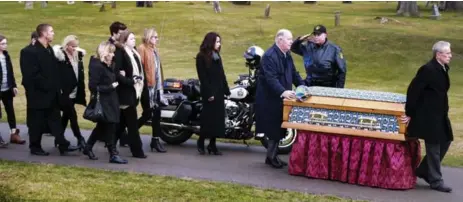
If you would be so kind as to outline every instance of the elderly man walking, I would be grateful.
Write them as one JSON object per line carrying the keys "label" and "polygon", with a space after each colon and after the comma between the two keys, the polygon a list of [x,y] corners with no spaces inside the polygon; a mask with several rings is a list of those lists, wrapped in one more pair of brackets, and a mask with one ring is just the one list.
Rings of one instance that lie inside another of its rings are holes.
{"label": "elderly man walking", "polygon": [[277,157],[279,141],[286,135],[286,129],[281,129],[283,109],[283,99],[295,99],[295,93],[292,89],[292,84],[298,86],[304,84],[304,81],[296,70],[290,51],[292,41],[292,33],[288,30],[282,29],[277,32],[275,39],[275,44],[266,51],[262,59],[262,67],[259,73],[258,80],[255,105],[256,109],[256,134],[264,134],[269,140],[267,151],[267,155],[265,163],[275,168],[281,168],[288,163],[282,161]]}
{"label": "elderly man walking", "polygon": [[415,77],[411,82],[408,88],[407,95],[407,100],[405,108],[406,117],[403,118],[403,122],[408,123],[408,127],[407,132],[409,137],[416,137],[425,140],[426,154],[416,172],[417,176],[423,179],[430,184],[431,189],[443,192],[450,192],[453,190],[444,184],[441,171],[441,163],[453,139],[453,135],[450,121],[448,115],[449,106],[447,93],[450,86],[450,82],[448,73],[450,69],[448,65],[452,57],[450,46],[450,42],[440,41],[432,46],[433,57],[428,63],[420,67]]}

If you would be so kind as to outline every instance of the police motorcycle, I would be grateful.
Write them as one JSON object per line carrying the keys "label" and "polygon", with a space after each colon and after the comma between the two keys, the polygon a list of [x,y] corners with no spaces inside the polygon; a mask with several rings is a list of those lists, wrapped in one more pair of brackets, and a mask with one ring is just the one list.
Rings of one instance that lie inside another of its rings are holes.
{"label": "police motorcycle", "polygon": [[[191,138],[194,133],[198,134],[200,127],[200,114],[202,107],[200,96],[200,84],[198,79],[191,79],[181,80],[173,78],[167,78],[164,82],[164,98],[168,99],[169,106],[161,106],[161,129],[162,133],[159,135],[162,140],[168,144],[175,145],[181,144]],[[231,95],[225,99],[225,112],[226,131],[224,135],[217,138],[239,140],[243,140],[243,143],[247,145],[246,141],[254,138],[260,141],[263,146],[267,149],[268,141],[267,137],[257,137],[252,128],[255,124],[255,114],[253,106],[255,100],[257,79],[261,58],[265,52],[259,46],[251,46],[245,51],[244,56],[248,70],[248,74],[240,74],[234,84],[230,89]],[[279,154],[288,154],[291,150],[292,145],[296,139],[297,134],[295,129],[288,129],[286,136],[279,142]]]}

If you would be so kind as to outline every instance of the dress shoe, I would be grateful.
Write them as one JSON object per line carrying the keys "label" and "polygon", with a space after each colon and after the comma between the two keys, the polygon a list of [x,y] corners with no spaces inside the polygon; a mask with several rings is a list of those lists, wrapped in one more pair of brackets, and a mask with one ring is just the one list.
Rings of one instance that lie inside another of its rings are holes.
{"label": "dress shoe", "polygon": [[60,155],[64,155],[68,152],[76,151],[77,150],[81,148],[77,146],[70,146],[72,145],[67,146],[63,146],[59,145],[58,147],[60,154]]}
{"label": "dress shoe", "polygon": [[127,164],[128,162],[128,161],[121,158],[120,156],[116,155],[111,155],[110,158],[109,162],[111,163],[120,164]]}
{"label": "dress shoe", "polygon": [[15,129],[15,133],[14,131],[10,136],[10,143],[15,144],[21,144],[21,145],[26,143],[26,140],[22,139],[19,134],[20,130],[19,129]]}
{"label": "dress shoe", "polygon": [[434,187],[431,186],[431,190],[432,189],[442,192],[448,192],[446,193],[452,192],[452,188],[449,187],[443,184],[438,185],[440,186]]}
{"label": "dress shoe", "polygon": [[213,153],[211,154],[215,155],[223,155],[223,153],[219,151],[218,150],[218,149],[211,146],[209,146],[207,147],[208,153],[209,154]]}
{"label": "dress shoe", "polygon": [[33,155],[42,156],[49,156],[49,153],[44,151],[43,149],[34,149],[29,152]]}
{"label": "dress shoe", "polygon": [[283,168],[283,166],[276,158],[272,159],[271,159],[267,157],[265,161],[266,164],[272,166],[274,168]]}
{"label": "dress shoe", "polygon": [[132,156],[135,158],[139,158],[143,159],[147,158],[147,155],[146,155],[142,153],[140,154],[133,154]]}

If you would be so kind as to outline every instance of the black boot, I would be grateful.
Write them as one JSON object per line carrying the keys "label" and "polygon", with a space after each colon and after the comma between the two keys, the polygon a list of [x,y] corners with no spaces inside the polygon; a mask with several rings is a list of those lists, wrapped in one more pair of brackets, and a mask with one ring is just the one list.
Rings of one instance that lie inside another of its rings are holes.
{"label": "black boot", "polygon": [[152,152],[154,148],[157,152],[164,153],[166,152],[166,150],[162,144],[160,142],[159,137],[152,137],[150,145],[150,146]]}
{"label": "black boot", "polygon": [[222,155],[222,152],[218,151],[216,144],[216,138],[211,138],[209,144],[207,148],[209,154],[213,153],[211,154],[215,155]]}
{"label": "black boot", "polygon": [[205,139],[204,138],[200,136],[197,141],[197,149],[200,155],[204,155],[205,154],[204,141]]}
{"label": "black boot", "polygon": [[77,138],[78,143],[77,146],[78,146],[80,151],[85,150],[86,146],[86,143],[84,137],[82,135],[78,135]]}
{"label": "black boot", "polygon": [[278,145],[280,144],[277,144],[276,147],[276,152],[277,150],[276,155],[277,155],[276,158],[280,163],[282,166],[287,166],[288,165],[287,162],[284,161],[279,158],[278,153],[279,150]]}
{"label": "black boot", "polygon": [[284,166],[277,160],[276,156],[277,152],[277,148],[278,144],[273,140],[269,140],[268,143],[267,152],[267,156],[265,162],[267,164],[275,168],[281,168]]}
{"label": "black boot", "polygon": [[98,157],[96,157],[92,150],[93,146],[92,144],[86,144],[85,148],[84,146],[83,154],[88,156],[90,160],[98,160]]}
{"label": "black boot", "polygon": [[113,144],[108,144],[107,147],[108,151],[110,154],[110,158],[109,162],[111,163],[122,164],[127,164],[128,162],[127,160],[123,159],[119,156],[115,145]]}

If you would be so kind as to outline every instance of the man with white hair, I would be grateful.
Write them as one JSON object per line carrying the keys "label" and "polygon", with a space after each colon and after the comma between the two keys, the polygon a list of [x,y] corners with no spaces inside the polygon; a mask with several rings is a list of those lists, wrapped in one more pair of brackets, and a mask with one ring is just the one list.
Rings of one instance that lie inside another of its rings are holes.
{"label": "man with white hair", "polygon": [[426,64],[420,67],[416,75],[411,82],[408,88],[405,110],[406,115],[402,119],[403,122],[408,124],[407,132],[407,136],[419,138],[425,140],[426,154],[416,171],[416,175],[430,184],[431,189],[443,192],[450,192],[453,190],[444,184],[441,172],[441,163],[453,139],[453,135],[450,121],[448,115],[449,106],[447,93],[450,86],[450,81],[448,73],[449,69],[448,65],[452,57],[450,42],[440,41],[435,43],[432,49],[433,53],[433,58]]}
{"label": "man with white hair", "polygon": [[264,53],[261,63],[261,70],[259,71],[255,105],[256,113],[256,134],[262,134],[268,138],[267,156],[265,162],[269,165],[275,168],[281,168],[288,164],[277,157],[279,141],[286,135],[286,129],[281,129],[283,109],[283,99],[295,99],[295,92],[291,90],[293,84],[297,86],[304,84],[304,81],[296,70],[290,51],[292,41],[292,33],[288,30],[282,29],[277,32],[275,39],[275,44]]}

